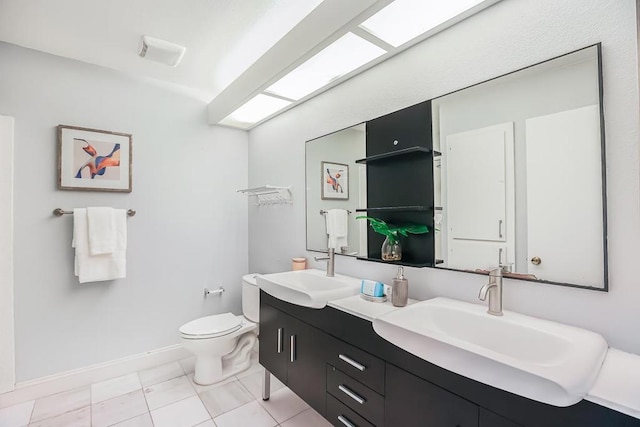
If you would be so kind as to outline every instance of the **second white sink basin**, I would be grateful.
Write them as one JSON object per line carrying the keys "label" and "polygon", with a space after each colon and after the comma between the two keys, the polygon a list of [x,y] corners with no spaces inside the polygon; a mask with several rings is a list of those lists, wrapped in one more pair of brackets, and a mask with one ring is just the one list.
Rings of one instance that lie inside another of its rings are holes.
{"label": "second white sink basin", "polygon": [[586,395],[597,376],[607,351],[607,344],[601,335],[582,329],[506,311],[501,317],[486,314],[486,306],[440,297],[421,302],[384,315],[374,320],[373,325],[375,331],[383,338],[413,354],[436,365],[474,380],[535,400],[557,406],[569,406],[578,402]]}
{"label": "second white sink basin", "polygon": [[256,277],[258,286],[267,293],[281,300],[297,305],[319,309],[325,307],[328,301],[347,297],[358,294],[360,290],[361,280],[354,278],[337,274],[333,277],[327,277],[325,271],[310,269],[306,270],[290,271],[279,273],[260,275]]}

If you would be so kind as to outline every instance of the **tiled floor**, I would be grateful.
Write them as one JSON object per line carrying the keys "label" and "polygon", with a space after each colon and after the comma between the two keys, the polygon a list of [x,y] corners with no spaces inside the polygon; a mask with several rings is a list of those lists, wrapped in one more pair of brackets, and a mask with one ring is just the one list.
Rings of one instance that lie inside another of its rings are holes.
{"label": "tiled floor", "polygon": [[193,382],[193,358],[180,361],[101,382],[86,387],[57,394],[6,408],[0,410],[0,427],[105,427],[109,426],[128,427],[329,427],[329,423],[274,377],[271,382],[271,399],[265,402],[261,398],[261,383],[264,369],[255,362],[247,371],[220,383],[210,386],[199,386]]}

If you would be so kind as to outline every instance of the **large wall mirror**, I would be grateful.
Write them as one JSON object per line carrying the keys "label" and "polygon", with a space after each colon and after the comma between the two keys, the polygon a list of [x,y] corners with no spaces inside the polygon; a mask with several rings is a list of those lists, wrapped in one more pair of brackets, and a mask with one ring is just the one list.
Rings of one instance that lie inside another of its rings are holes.
{"label": "large wall mirror", "polygon": [[[603,290],[607,290],[606,213],[604,162],[604,122],[603,118],[600,45],[594,45],[431,100],[432,122],[433,148],[442,154],[434,158],[433,173],[434,197],[435,248],[436,267],[481,273],[500,265],[509,266],[513,278]],[[307,142],[306,154],[307,176],[307,246],[308,250],[327,251],[326,225],[321,211],[338,208],[349,210],[348,243],[340,253],[366,257],[366,225],[355,220],[355,210],[366,205],[366,172],[354,161],[365,156],[366,144],[363,124]],[[321,165],[323,161],[348,165],[349,195],[347,200],[321,198]]]}

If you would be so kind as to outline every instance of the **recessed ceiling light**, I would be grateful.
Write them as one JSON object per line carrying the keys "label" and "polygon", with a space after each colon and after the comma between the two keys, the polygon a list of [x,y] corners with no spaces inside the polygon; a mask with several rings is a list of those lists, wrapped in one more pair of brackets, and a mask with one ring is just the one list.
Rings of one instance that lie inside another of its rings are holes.
{"label": "recessed ceiling light", "polygon": [[250,100],[220,121],[220,124],[234,126],[245,126],[253,124],[291,104],[292,102],[263,94],[259,94]]}
{"label": "recessed ceiling light", "polygon": [[285,76],[269,87],[266,91],[291,99],[298,100],[322,87],[386,53],[385,50],[352,33],[347,33]]}
{"label": "recessed ceiling light", "polygon": [[399,46],[458,15],[482,2],[484,0],[395,0],[387,6],[361,24],[360,27],[395,47]]}

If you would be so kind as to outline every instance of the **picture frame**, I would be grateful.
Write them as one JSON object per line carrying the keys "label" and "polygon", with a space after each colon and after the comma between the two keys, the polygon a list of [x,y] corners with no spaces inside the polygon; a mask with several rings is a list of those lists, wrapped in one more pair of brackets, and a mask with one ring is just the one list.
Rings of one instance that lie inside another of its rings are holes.
{"label": "picture frame", "polygon": [[349,166],[345,164],[325,161],[321,161],[321,200],[349,200]]}
{"label": "picture frame", "polygon": [[124,133],[65,125],[58,125],[57,129],[58,157],[58,189],[63,190],[122,192],[132,193],[132,135]]}

